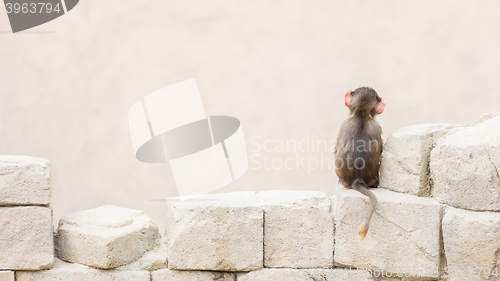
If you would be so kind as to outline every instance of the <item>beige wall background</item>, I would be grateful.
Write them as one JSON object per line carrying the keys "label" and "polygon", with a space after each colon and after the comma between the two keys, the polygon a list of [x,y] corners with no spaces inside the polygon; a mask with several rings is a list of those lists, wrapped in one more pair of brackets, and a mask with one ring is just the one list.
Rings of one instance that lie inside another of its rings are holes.
{"label": "beige wall background", "polygon": [[[191,78],[196,77],[207,115],[233,115],[241,120],[250,156],[261,163],[266,156],[276,165],[290,157],[321,160],[332,156],[328,151],[313,150],[311,143],[306,151],[277,151],[278,141],[333,140],[347,111],[342,103],[345,91],[367,85],[374,88],[388,103],[385,113],[378,117],[386,138],[392,130],[413,124],[442,122],[475,124],[482,113],[500,111],[500,1],[395,1],[260,1],[153,1],[83,0],[64,17],[19,34],[12,34],[4,7],[0,9],[0,154],[20,154],[48,158],[53,164],[53,205],[55,222],[68,213],[108,204],[143,210],[163,227],[164,197],[178,195],[169,165],[141,163],[135,159],[128,130],[127,111],[134,102],[157,89]],[[320,190],[330,193],[337,179],[332,168],[325,167],[308,170],[296,165],[294,169],[267,169],[251,161],[249,170],[238,180],[218,191],[285,189]],[[271,141],[267,146],[271,151],[257,151],[256,143],[263,144],[266,139]]]}

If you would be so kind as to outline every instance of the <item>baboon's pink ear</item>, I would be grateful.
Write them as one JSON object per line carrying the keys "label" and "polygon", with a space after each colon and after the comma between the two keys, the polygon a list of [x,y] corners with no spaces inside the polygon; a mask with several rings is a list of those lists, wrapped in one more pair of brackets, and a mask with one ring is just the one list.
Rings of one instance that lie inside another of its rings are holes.
{"label": "baboon's pink ear", "polygon": [[350,106],[352,102],[352,97],[351,92],[346,92],[345,97],[345,104],[346,106]]}
{"label": "baboon's pink ear", "polygon": [[385,101],[381,101],[377,104],[376,109],[377,114],[382,114],[385,108],[386,104],[386,102]]}

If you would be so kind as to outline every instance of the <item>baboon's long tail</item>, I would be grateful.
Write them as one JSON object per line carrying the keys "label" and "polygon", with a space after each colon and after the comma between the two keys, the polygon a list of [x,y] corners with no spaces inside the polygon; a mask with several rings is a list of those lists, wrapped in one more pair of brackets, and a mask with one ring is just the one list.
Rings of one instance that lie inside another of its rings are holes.
{"label": "baboon's long tail", "polygon": [[362,241],[366,236],[369,228],[369,224],[377,203],[378,202],[375,195],[370,191],[367,189],[366,184],[362,179],[358,178],[359,179],[356,179],[352,185],[352,188],[358,191],[369,198],[370,200],[370,204],[369,209],[360,226],[358,230],[358,233]]}

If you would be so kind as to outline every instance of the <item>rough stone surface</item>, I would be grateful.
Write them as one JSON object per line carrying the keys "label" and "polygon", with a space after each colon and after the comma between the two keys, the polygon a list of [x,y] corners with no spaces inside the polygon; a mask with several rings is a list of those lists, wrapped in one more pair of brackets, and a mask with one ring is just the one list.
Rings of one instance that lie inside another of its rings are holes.
{"label": "rough stone surface", "polygon": [[237,281],[273,281],[279,280],[296,281],[313,281],[313,279],[306,274],[300,270],[295,270],[288,268],[290,269],[264,269],[256,271],[252,271],[247,273],[237,273]]}
{"label": "rough stone surface", "polygon": [[321,268],[333,266],[333,220],[330,214],[331,201],[324,192],[308,191],[295,191],[271,190],[258,193],[258,196],[264,209],[264,267],[307,268]]}
{"label": "rough stone surface", "polygon": [[49,205],[51,200],[51,165],[47,159],[25,156],[0,156],[0,205]]}
{"label": "rough stone surface", "polygon": [[417,197],[382,189],[372,189],[379,202],[372,217],[369,230],[365,239],[361,242],[358,233],[358,228],[368,208],[369,202],[368,198],[353,190],[348,190],[338,185],[335,190],[337,205],[335,216],[335,244],[334,259],[336,263],[345,265],[355,268],[375,269],[389,271],[394,274],[410,271],[421,271],[423,277],[430,277],[437,276],[440,259],[440,227],[442,211],[442,206],[430,198]]}
{"label": "rough stone surface", "polygon": [[384,146],[382,155],[380,173],[381,173],[380,186],[395,191],[420,196],[427,196],[430,194],[429,171],[429,157],[431,149],[434,147],[436,140],[454,129],[461,128],[461,125],[447,124],[421,124],[402,128],[391,133]]}
{"label": "rough stone surface", "polygon": [[159,234],[157,226],[141,211],[117,207],[108,205],[71,214],[66,216],[60,220],[56,238],[56,251],[58,258],[70,262],[76,262],[93,267],[105,269],[113,268],[127,264],[137,260],[147,251],[155,247],[158,242]]}
{"label": "rough stone surface", "polygon": [[[442,224],[443,238],[445,253],[450,276],[447,280],[500,280],[500,213],[496,212],[476,212],[463,210],[452,208],[447,208]],[[460,275],[460,272],[450,272],[454,269],[463,269],[468,270]],[[491,275],[491,274],[496,267],[497,277]],[[486,268],[487,272],[483,271],[479,274],[480,268]]]}
{"label": "rough stone surface", "polygon": [[339,269],[300,269],[284,268],[282,269],[265,269],[244,273],[238,273],[237,278],[238,281],[291,281],[362,281],[373,280],[366,271],[359,270]]}
{"label": "rough stone surface", "polygon": [[168,269],[195,270],[234,271],[244,271],[260,269],[263,265],[263,210],[254,192],[234,192],[232,193],[202,195],[190,200],[181,201],[167,200],[167,220],[166,231],[168,242]]}
{"label": "rough stone surface", "polygon": [[180,271],[174,270],[165,269],[152,272],[152,281],[236,281],[236,274],[232,273],[224,272],[196,271]]}
{"label": "rough stone surface", "polygon": [[14,271],[0,271],[0,281],[15,281],[15,276]]}
{"label": "rough stone surface", "polygon": [[54,266],[54,262],[52,213],[51,208],[34,206],[28,206],[24,207],[0,207],[0,270],[35,270],[48,269]]}
{"label": "rough stone surface", "polygon": [[94,281],[150,281],[150,273],[146,271],[127,271],[105,270],[94,269],[83,265],[67,263],[57,260],[56,265],[53,269],[41,271],[20,271],[16,272],[16,281],[85,281],[89,280]]}
{"label": "rough stone surface", "polygon": [[153,249],[147,252],[137,261],[127,265],[116,268],[116,270],[133,270],[131,271],[143,270],[152,271],[167,268],[167,252],[166,239],[162,238],[159,244]]}
{"label": "rough stone surface", "polygon": [[[373,278],[368,271],[363,270],[349,269],[312,269],[310,270],[303,270],[304,274],[309,277],[311,277],[313,281],[360,281],[375,280],[379,280]],[[297,271],[296,269],[291,271]]]}
{"label": "rough stone surface", "polygon": [[479,120],[481,121],[479,122],[482,122],[490,119],[495,118],[500,116],[500,113],[486,113],[481,115]]}
{"label": "rough stone surface", "polygon": [[481,211],[500,211],[500,116],[477,124],[476,126],[461,130],[444,137],[432,151],[430,164],[433,183],[432,195],[440,202],[458,208]]}

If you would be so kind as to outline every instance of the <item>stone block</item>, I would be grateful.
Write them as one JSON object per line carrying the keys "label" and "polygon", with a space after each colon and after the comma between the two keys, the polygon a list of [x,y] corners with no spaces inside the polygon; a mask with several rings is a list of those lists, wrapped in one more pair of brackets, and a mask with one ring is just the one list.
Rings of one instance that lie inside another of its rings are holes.
{"label": "stone block", "polygon": [[331,201],[324,192],[310,191],[297,191],[271,190],[258,193],[258,196],[264,209],[264,267],[307,268],[321,268],[333,266],[333,220],[330,214]]}
{"label": "stone block", "polygon": [[65,261],[74,262],[93,267],[104,269],[115,268],[136,261],[147,251],[152,249],[158,244],[159,234],[157,226],[141,211],[108,205],[71,214],[64,217],[60,220],[56,238],[56,251],[57,257]]}
{"label": "stone block", "polygon": [[481,123],[482,122],[493,118],[499,117],[500,115],[500,113],[484,113],[486,114],[482,114],[479,119]]}
{"label": "stone block", "polygon": [[266,269],[259,270],[245,273],[237,273],[237,281],[275,281],[279,280],[294,281],[313,281],[313,279],[305,274],[305,272],[301,270],[295,270],[290,268],[286,269]]}
{"label": "stone block", "polygon": [[22,156],[0,156],[0,205],[49,205],[51,200],[51,165],[48,160],[41,158]]}
{"label": "stone block", "polygon": [[0,270],[35,270],[48,269],[54,266],[54,262],[52,212],[50,208],[46,207],[32,206],[24,207],[0,207]]}
{"label": "stone block", "polygon": [[434,147],[436,140],[440,138],[449,132],[461,127],[460,125],[448,124],[421,124],[402,128],[390,134],[384,146],[381,161],[380,176],[380,186],[395,191],[420,196],[430,196],[429,168],[429,157],[431,149]]}
{"label": "stone block", "polygon": [[432,195],[440,202],[453,207],[479,211],[500,211],[500,118],[494,118],[480,123],[475,126],[458,131],[444,137],[432,151],[430,165],[433,184]]}
{"label": "stone block", "polygon": [[15,281],[15,276],[14,271],[0,271],[0,281]]}
{"label": "stone block", "polygon": [[469,281],[480,280],[500,280],[500,212],[479,212],[469,211],[453,208],[447,208],[446,212],[443,218],[442,226],[444,247],[448,271],[448,281],[452,281],[465,280]]}
{"label": "stone block", "polygon": [[361,242],[358,233],[358,228],[368,209],[369,203],[368,198],[353,190],[349,190],[337,185],[336,192],[337,207],[335,214],[335,244],[334,259],[336,263],[354,268],[362,268],[370,270],[383,270],[395,274],[401,274],[411,272],[412,276],[431,277],[437,276],[440,264],[440,229],[442,210],[442,206],[430,198],[412,196],[383,189],[371,189],[378,199],[378,203],[370,223],[370,227],[366,238]]}
{"label": "stone block", "polygon": [[375,280],[365,271],[352,269],[294,269],[296,268],[270,269],[265,269],[244,273],[238,273],[237,278],[238,281],[275,281],[279,280],[288,281],[361,281]]}
{"label": "stone block", "polygon": [[152,272],[152,281],[236,281],[236,274],[234,273],[225,272],[203,271],[180,271],[174,270],[165,269]]}
{"label": "stone block", "polygon": [[167,252],[166,239],[162,238],[159,244],[153,249],[147,252],[137,261],[127,265],[116,268],[116,270],[138,271],[143,270],[152,271],[167,268]]}
{"label": "stone block", "polygon": [[192,199],[181,201],[177,199],[167,199],[167,221],[166,228],[168,263],[169,269],[186,270],[240,271],[246,271],[260,269],[263,265],[263,210],[254,192],[235,192],[231,193],[202,195]]}
{"label": "stone block", "polygon": [[150,281],[150,273],[147,271],[127,271],[103,270],[92,268],[79,264],[72,264],[57,260],[56,265],[53,269],[41,271],[20,271],[16,272],[16,281],[81,281],[85,280],[98,281]]}

